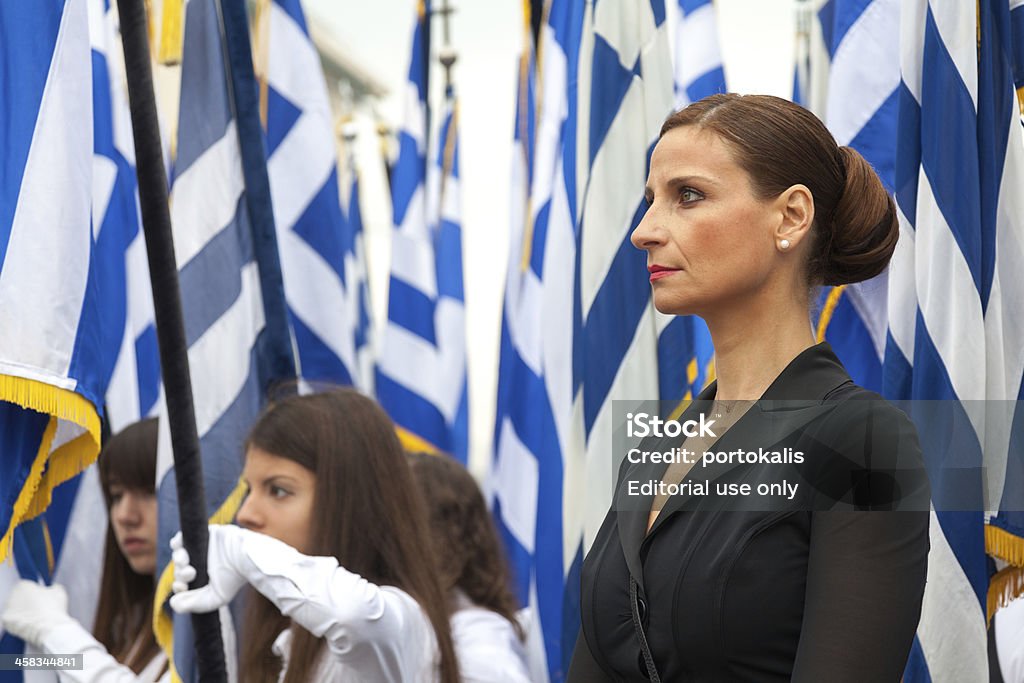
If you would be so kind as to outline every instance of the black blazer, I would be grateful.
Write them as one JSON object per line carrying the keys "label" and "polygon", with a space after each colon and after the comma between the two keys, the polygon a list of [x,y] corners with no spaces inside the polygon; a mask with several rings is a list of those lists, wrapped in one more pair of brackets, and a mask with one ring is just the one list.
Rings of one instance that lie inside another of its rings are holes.
{"label": "black blazer", "polygon": [[[648,680],[633,615],[639,617],[661,681],[728,682],[819,681],[861,683],[900,680],[919,619],[929,546],[928,490],[915,429],[907,417],[875,394],[855,386],[827,343],[802,351],[769,387],[762,398],[719,439],[712,451],[792,449],[804,453],[803,464],[724,464],[693,468],[685,479],[755,485],[784,479],[802,484],[794,500],[745,498],[677,495],[668,500],[649,533],[646,528],[652,500],[627,495],[628,481],[660,480],[668,465],[622,463],[613,503],[583,564],[581,595],[582,628],[568,676],[570,683]],[[712,383],[679,419],[689,419],[708,408],[717,388]],[[644,450],[665,450],[680,443],[665,439],[642,444]],[[630,596],[630,576],[638,583],[635,603]]]}

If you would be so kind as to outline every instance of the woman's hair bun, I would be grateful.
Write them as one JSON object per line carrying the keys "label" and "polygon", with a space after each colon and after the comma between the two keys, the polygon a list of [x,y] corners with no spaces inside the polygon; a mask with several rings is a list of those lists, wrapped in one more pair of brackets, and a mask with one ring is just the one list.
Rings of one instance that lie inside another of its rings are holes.
{"label": "woman's hair bun", "polygon": [[899,225],[894,202],[886,191],[874,170],[859,152],[843,145],[839,150],[845,172],[845,181],[842,192],[830,216],[818,216],[819,240],[817,246],[818,257],[811,262],[820,268],[820,278],[824,285],[838,285],[858,282],[872,278],[884,270],[892,256],[899,234]]}

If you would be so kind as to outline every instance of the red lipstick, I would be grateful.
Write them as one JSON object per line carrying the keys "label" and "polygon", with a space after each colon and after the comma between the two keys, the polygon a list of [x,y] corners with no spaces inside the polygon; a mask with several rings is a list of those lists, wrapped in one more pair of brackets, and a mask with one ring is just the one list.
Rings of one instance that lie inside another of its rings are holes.
{"label": "red lipstick", "polygon": [[676,272],[679,272],[680,269],[670,268],[656,264],[647,266],[650,274],[650,281],[653,282],[656,280],[666,277]]}

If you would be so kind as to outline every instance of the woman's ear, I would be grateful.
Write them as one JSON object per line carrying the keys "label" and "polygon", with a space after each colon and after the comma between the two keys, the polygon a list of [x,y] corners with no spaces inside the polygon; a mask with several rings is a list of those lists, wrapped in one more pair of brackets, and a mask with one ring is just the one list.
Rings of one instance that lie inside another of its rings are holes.
{"label": "woman's ear", "polygon": [[780,219],[774,234],[776,245],[782,251],[793,250],[809,235],[814,219],[815,210],[813,198],[809,189],[804,184],[798,184],[790,187],[778,196],[775,203],[780,213]]}

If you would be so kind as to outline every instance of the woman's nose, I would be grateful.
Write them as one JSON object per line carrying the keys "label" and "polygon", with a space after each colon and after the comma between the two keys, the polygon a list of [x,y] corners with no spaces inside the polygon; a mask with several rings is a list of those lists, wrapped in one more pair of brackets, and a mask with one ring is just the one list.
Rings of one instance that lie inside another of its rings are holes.
{"label": "woman's nose", "polygon": [[655,228],[655,214],[653,207],[649,207],[640,222],[630,235],[631,243],[637,248],[643,250],[647,250],[659,245],[661,242],[660,231]]}
{"label": "woman's nose", "polygon": [[258,505],[253,496],[250,492],[243,502],[236,515],[236,522],[245,529],[258,529],[261,525],[262,516],[260,515]]}
{"label": "woman's nose", "polygon": [[131,493],[125,492],[114,505],[111,514],[115,522],[128,526],[139,523],[141,520],[140,508],[138,499]]}

